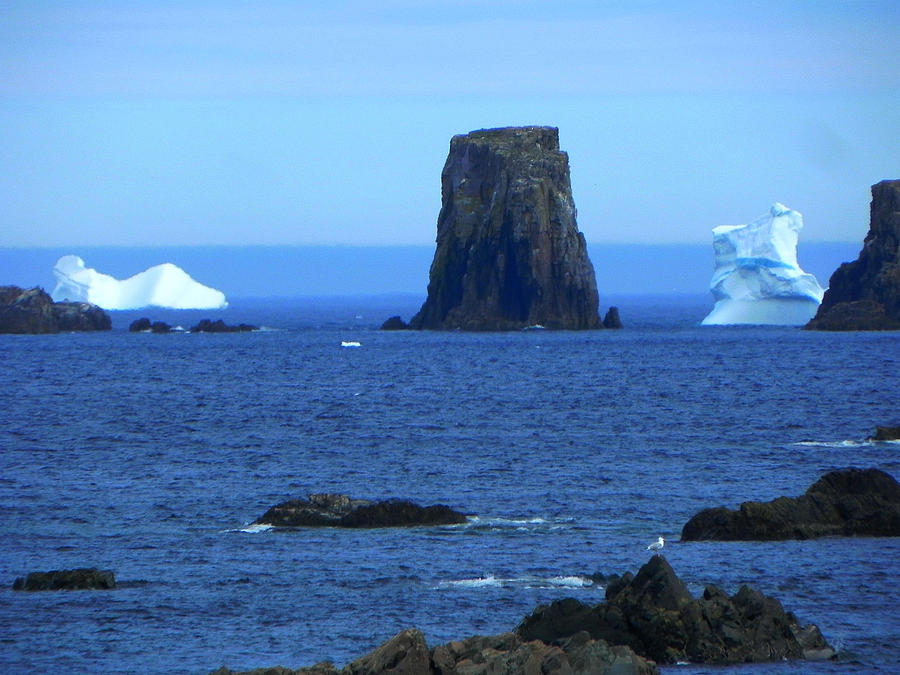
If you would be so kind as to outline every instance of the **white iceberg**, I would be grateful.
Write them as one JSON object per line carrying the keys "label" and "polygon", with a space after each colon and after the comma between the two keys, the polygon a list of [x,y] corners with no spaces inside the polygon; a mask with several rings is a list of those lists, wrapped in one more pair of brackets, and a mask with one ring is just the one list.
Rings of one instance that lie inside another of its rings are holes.
{"label": "white iceberg", "polygon": [[177,309],[219,309],[227,306],[225,295],[217,290],[198,283],[179,267],[170,263],[157,265],[124,280],[120,280],[87,267],[82,259],[75,255],[65,255],[58,260],[53,270],[57,283],[51,295],[54,301],[80,301],[92,303],[104,309],[113,310],[135,309],[150,306]]}
{"label": "white iceberg", "polygon": [[720,226],[713,229],[713,245],[717,264],[709,287],[716,301],[711,313],[702,321],[703,325],[759,324],[780,325],[804,325],[814,316],[824,294],[815,277],[800,268],[797,259],[798,232],[803,228],[802,214],[776,202],[767,215],[746,225]]}

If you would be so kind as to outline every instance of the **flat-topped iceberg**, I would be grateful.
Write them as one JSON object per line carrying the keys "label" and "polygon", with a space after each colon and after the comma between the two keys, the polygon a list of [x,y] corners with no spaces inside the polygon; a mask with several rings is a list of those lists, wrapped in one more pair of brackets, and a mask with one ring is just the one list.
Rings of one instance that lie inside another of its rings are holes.
{"label": "flat-topped iceberg", "polygon": [[782,325],[804,325],[815,315],[824,293],[814,276],[803,271],[797,261],[798,232],[803,226],[802,214],[776,202],[768,214],[746,225],[720,226],[713,229],[713,245],[717,264],[709,287],[716,301],[711,313],[702,321],[703,325],[757,324]]}
{"label": "flat-topped iceberg", "polygon": [[198,283],[179,267],[170,263],[157,265],[124,280],[120,280],[87,267],[82,259],[75,255],[65,255],[58,260],[53,270],[57,283],[51,296],[56,302],[65,300],[90,302],[104,309],[113,310],[135,309],[150,306],[178,309],[219,309],[227,306],[225,295],[220,291]]}

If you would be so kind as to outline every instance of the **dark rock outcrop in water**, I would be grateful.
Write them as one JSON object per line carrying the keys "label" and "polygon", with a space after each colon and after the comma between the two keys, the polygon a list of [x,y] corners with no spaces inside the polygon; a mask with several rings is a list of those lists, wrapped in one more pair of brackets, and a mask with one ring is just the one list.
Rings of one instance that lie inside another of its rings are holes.
{"label": "dark rock outcrop in water", "polygon": [[16,286],[0,286],[0,333],[34,334],[43,333],[55,333],[75,331],[99,331],[111,329],[111,320],[104,310],[90,303],[78,302],[54,302],[48,293],[37,287],[26,290]]}
{"label": "dark rock outcrop in water", "polygon": [[25,578],[17,578],[13,585],[13,590],[32,591],[61,590],[85,590],[89,589],[106,590],[117,588],[113,571],[91,568],[79,568],[68,570],[57,570],[46,572],[37,572],[29,573]]}
{"label": "dark rock outcrop in water", "polygon": [[770,502],[744,502],[737,511],[721,507],[703,510],[691,518],[685,525],[681,534],[682,541],[703,540],[769,540],[806,539],[825,536],[900,536],[900,485],[891,475],[876,469],[846,469],[828,473],[808,488],[805,494],[795,498],[781,497]]}
{"label": "dark rock outcrop in water", "polygon": [[172,328],[170,324],[160,321],[151,322],[149,318],[143,317],[132,322],[129,326],[129,332],[148,332],[162,334],[171,332]]}
{"label": "dark rock outcrop in water", "polygon": [[877,426],[876,429],[875,434],[869,438],[869,440],[880,441],[887,441],[900,440],[900,426]]}
{"label": "dark rock outcrop in water", "polygon": [[258,330],[257,326],[242,323],[235,325],[228,325],[221,319],[216,320],[204,319],[190,329],[191,333],[205,332],[208,333],[221,333],[248,332]]}
{"label": "dark rock outcrop in water", "polygon": [[[835,654],[815,625],[801,627],[797,619],[776,600],[744,586],[733,597],[714,586],[708,586],[700,599],[694,599],[663,556],[655,555],[634,575],[629,573],[608,583],[605,602],[592,607],[570,597],[538,608],[512,632],[493,636],[478,636],[437,646],[429,652],[422,632],[413,629],[402,632],[367,655],[338,670],[331,662],[297,670],[278,668],[248,671],[258,675],[378,675],[390,673],[410,675],[520,675],[526,673],[561,675],[646,675],[659,672],[655,664],[688,661],[694,663],[725,664],[803,659],[818,660],[832,658]],[[223,666],[212,675],[236,675]]]}
{"label": "dark rock outcrop in water", "polygon": [[744,586],[732,597],[716,587],[707,585],[702,598],[694,599],[663,556],[655,555],[633,576],[629,573],[607,587],[606,602],[592,607],[570,598],[539,607],[517,627],[517,634],[524,640],[538,640],[551,643],[585,630],[592,638],[628,646],[640,655],[660,663],[690,662],[716,664],[774,661],[786,659],[826,659],[835,655],[815,626],[801,627],[793,615],[785,611],[777,600]]}
{"label": "dark rock outcrop in water", "polygon": [[405,330],[409,329],[409,325],[399,316],[392,316],[385,321],[381,326],[381,330],[385,330],[389,331],[396,330]]}
{"label": "dark rock outcrop in water", "polygon": [[[652,675],[658,673],[656,666],[637,655],[627,647],[611,646],[601,640],[595,640],[582,632],[552,645],[537,641],[525,641],[513,633],[490,636],[477,636],[428,649],[424,635],[417,629],[409,629],[400,633],[371,652],[339,670],[330,662],[296,670],[278,667],[247,671],[241,675],[515,675],[531,674],[540,675]],[[215,671],[210,675],[240,675],[224,667]]]}
{"label": "dark rock outcrop in water", "polygon": [[461,524],[467,521],[467,517],[445,505],[436,505],[423,507],[406,500],[371,501],[367,500],[352,500],[347,495],[335,494],[312,494],[306,499],[291,500],[272,507],[253,523],[285,527],[334,527],[363,528]]}
{"label": "dark rock outcrop in water", "polygon": [[442,207],[438,218],[436,249],[431,267],[427,300],[409,324],[412,329],[469,330],[515,330],[536,324],[551,329],[601,329],[595,273],[587,252],[584,236],[577,229],[567,154],[559,149],[558,129],[550,127],[513,127],[477,131],[453,137],[442,175]]}
{"label": "dark rock outcrop in water", "polygon": [[900,330],[900,180],[886,180],[872,186],[872,199],[870,209],[870,227],[857,261],[842,264],[831,276],[829,287],[815,316],[805,328],[816,330]]}
{"label": "dark rock outcrop in water", "polygon": [[619,314],[618,307],[613,306],[609,308],[603,320],[603,327],[609,329],[622,329],[623,327]]}

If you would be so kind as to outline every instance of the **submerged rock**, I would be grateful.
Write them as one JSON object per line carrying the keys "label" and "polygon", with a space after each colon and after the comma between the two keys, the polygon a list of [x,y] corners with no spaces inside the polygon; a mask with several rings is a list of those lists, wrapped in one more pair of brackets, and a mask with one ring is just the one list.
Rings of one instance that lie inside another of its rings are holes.
{"label": "submerged rock", "polygon": [[412,329],[516,330],[535,325],[553,329],[601,329],[595,273],[582,235],[577,228],[567,154],[559,149],[558,129],[550,127],[514,127],[477,131],[453,137],[442,173],[442,207],[438,218],[436,249],[431,267],[427,300],[409,323]]}
{"label": "submerged rock", "polygon": [[843,264],[832,274],[828,289],[816,314],[805,327],[814,330],[847,331],[868,330],[900,330],[900,180],[885,180],[871,186],[872,198],[870,209],[870,226],[857,260]]}
{"label": "submerged rock", "polygon": [[808,488],[805,494],[795,498],[781,497],[769,502],[744,502],[737,511],[722,507],[706,509],[693,516],[684,526],[681,535],[682,541],[703,540],[767,540],[806,539],[825,536],[900,536],[900,485],[891,475],[876,469],[851,469],[829,472]]}
{"label": "submerged rock", "polygon": [[283,527],[335,527],[362,528],[447,525],[465,523],[468,517],[444,505],[420,506],[408,500],[388,500],[384,501],[352,500],[346,494],[311,494],[307,499],[290,500],[272,507],[253,523]]}
{"label": "submerged rock", "polygon": [[57,570],[46,572],[33,572],[22,578],[18,578],[14,581],[13,590],[30,591],[63,590],[80,590],[97,589],[102,590],[115,589],[116,585],[114,573],[108,570],[100,570],[96,568],[79,568],[68,570]]}
{"label": "submerged rock", "polygon": [[591,638],[630,647],[637,654],[660,663],[690,662],[715,664],[831,658],[835,653],[815,626],[801,627],[791,612],[785,612],[779,602],[745,586],[731,597],[715,586],[708,586],[701,598],[694,599],[663,556],[655,555],[633,576],[629,573],[607,587],[606,602],[592,607],[571,598],[538,608],[515,629],[520,638],[553,643],[585,630]]}
{"label": "submerged rock", "polygon": [[37,287],[26,290],[16,286],[0,286],[0,333],[33,334],[56,333],[74,331],[102,331],[111,329],[111,319],[101,307],[84,302],[54,302],[48,293]]}

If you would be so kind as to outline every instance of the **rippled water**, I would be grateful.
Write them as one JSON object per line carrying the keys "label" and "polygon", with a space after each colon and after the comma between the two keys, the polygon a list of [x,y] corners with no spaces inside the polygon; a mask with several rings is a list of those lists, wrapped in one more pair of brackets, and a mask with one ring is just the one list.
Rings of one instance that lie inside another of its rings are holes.
{"label": "rippled water", "polygon": [[[589,575],[635,571],[647,559],[646,545],[663,534],[667,559],[696,595],[710,582],[734,593],[745,582],[777,597],[805,622],[815,622],[843,654],[838,664],[774,664],[718,669],[688,666],[666,668],[679,673],[895,672],[900,666],[900,619],[894,605],[900,561],[900,540],[866,538],[774,543],[678,543],[682,524],[700,508],[800,494],[825,471],[848,466],[878,467],[900,477],[900,444],[864,442],[876,424],[897,423],[900,334],[814,334],[790,328],[696,328],[707,306],[635,299],[621,307],[627,330],[580,333],[381,333],[375,328],[388,314],[361,301],[245,302],[226,311],[227,322],[260,322],[274,330],[232,335],[134,335],[125,329],[136,313],[116,313],[112,334],[2,337],[4,401],[0,413],[0,670],[7,672],[208,672],[217,667],[304,666],[329,658],[341,666],[410,626],[420,627],[432,645],[472,635],[509,631],[538,604],[568,596],[599,603],[604,591]],[[448,504],[474,516],[463,526],[409,529],[268,531],[246,526],[275,502],[320,491]],[[12,580],[30,571],[93,565],[114,570],[121,587],[113,592],[15,593]],[[189,325],[196,315],[156,313],[152,317]],[[360,341],[360,348],[341,348],[341,341]]]}

